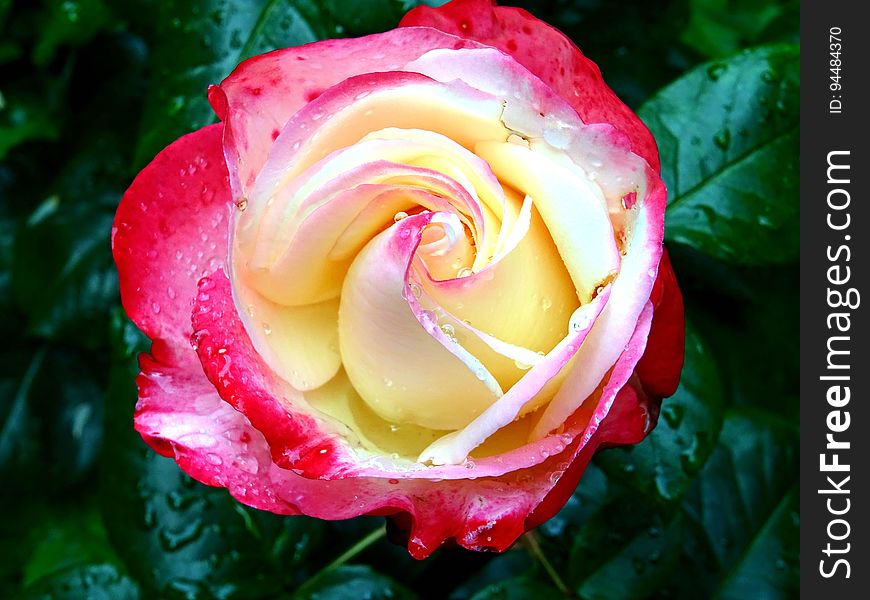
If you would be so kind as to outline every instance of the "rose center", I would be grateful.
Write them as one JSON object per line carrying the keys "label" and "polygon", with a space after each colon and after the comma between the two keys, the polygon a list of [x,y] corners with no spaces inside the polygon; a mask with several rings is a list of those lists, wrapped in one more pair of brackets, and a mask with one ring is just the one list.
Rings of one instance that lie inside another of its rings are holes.
{"label": "rose center", "polygon": [[458,216],[454,213],[439,212],[433,218],[431,223],[423,229],[420,245],[417,250],[417,257],[421,261],[432,278],[438,280],[446,280],[470,274],[470,270],[475,258],[475,248],[467,229]]}

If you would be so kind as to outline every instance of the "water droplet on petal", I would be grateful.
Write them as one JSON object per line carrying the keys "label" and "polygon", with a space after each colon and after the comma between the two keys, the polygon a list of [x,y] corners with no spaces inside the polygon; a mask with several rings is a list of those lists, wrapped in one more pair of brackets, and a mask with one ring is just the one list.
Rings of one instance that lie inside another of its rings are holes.
{"label": "water droplet on petal", "polygon": [[453,341],[456,341],[456,335],[455,328],[449,323],[445,323],[441,325],[441,329],[444,334]]}

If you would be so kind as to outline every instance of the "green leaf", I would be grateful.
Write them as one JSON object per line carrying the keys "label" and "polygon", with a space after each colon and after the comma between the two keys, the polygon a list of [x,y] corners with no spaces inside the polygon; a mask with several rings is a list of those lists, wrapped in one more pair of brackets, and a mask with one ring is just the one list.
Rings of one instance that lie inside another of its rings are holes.
{"label": "green leaf", "polygon": [[740,600],[751,597],[772,599],[797,597],[799,592],[799,503],[797,485],[796,483],[780,502],[775,510],[739,561],[725,578],[715,597],[725,600]]}
{"label": "green leaf", "polygon": [[727,60],[700,66],[665,88],[640,108],[639,113],[656,137],[662,162],[662,175],[669,189],[669,200],[666,218],[666,240],[687,244],[717,258],[745,264],[782,263],[797,259],[799,236],[798,178],[798,121],[799,51],[796,45],[778,45],[750,50]]}
{"label": "green leaf", "polygon": [[611,476],[627,483],[650,498],[657,498],[663,501],[672,501],[680,499],[715,447],[724,414],[722,385],[715,362],[693,326],[687,324],[686,355],[679,388],[673,396],[664,400],[658,424],[642,443],[636,445],[603,451],[596,455],[596,462]]}
{"label": "green leaf", "polygon": [[786,425],[762,414],[744,413],[732,413],[727,419],[722,431],[720,445],[699,479],[699,484],[688,504],[691,518],[702,525],[719,563],[726,567],[732,566],[770,517],[797,478],[797,431]]}
{"label": "green leaf", "polygon": [[552,518],[539,526],[536,531],[540,547],[558,573],[568,572],[571,568],[570,556],[575,542],[581,530],[594,515],[598,514],[614,492],[615,481],[610,481],[603,471],[595,462],[591,462],[586,468],[576,489],[561,510]]}
{"label": "green leaf", "polygon": [[648,597],[661,587],[675,567],[679,558],[682,523],[680,516],[672,511],[661,510],[642,495],[632,490],[624,490],[608,499],[606,504],[581,527],[575,536],[567,573],[569,580],[581,598],[610,600]]}
{"label": "green leaf", "polygon": [[305,560],[322,539],[322,522],[305,517],[284,517],[248,508],[231,498],[225,489],[205,486],[185,475],[171,459],[163,457],[147,447],[133,428],[133,407],[136,396],[134,377],[137,369],[130,357],[144,340],[132,331],[124,318],[114,319],[112,337],[117,361],[111,372],[107,410],[101,489],[102,513],[109,539],[131,575],[162,598],[212,597],[221,598],[260,598],[275,594],[286,586],[295,583],[306,575]]}
{"label": "green leaf", "polygon": [[0,380],[0,391],[3,397],[11,400],[0,404],[0,471],[3,475],[3,480],[8,481],[21,473],[26,473],[41,450],[37,426],[33,418],[32,393],[34,382],[44,363],[46,348],[41,348],[31,355],[21,367],[14,363],[21,363],[25,355],[11,356],[4,353],[0,362],[0,372],[3,376]]}
{"label": "green leaf", "polygon": [[796,491],[798,476],[798,429],[764,413],[740,411],[727,415],[720,438],[720,443],[684,502],[683,511],[692,530],[683,559],[684,577],[673,582],[676,595],[690,593],[694,596],[711,597],[717,588],[728,598],[733,591],[752,589],[770,591],[769,599],[794,597],[790,591],[797,581],[796,575],[798,550]]}
{"label": "green leaf", "polygon": [[0,160],[4,159],[11,150],[24,143],[36,140],[53,140],[58,138],[58,128],[50,102],[41,98],[29,90],[10,90],[5,86],[0,91]]}
{"label": "green leaf", "polygon": [[112,564],[95,564],[64,571],[26,590],[21,596],[22,600],[79,600],[85,598],[89,600],[137,600],[141,597],[138,585]]}
{"label": "green leaf", "polygon": [[89,506],[83,510],[79,509],[69,512],[58,510],[47,519],[43,520],[34,527],[29,536],[37,542],[33,551],[28,558],[24,569],[23,586],[29,586],[39,580],[76,566],[93,563],[111,563],[117,560],[108,542],[98,511]]}
{"label": "green leaf", "polygon": [[12,273],[12,290],[18,306],[28,316],[30,332],[38,336],[53,339],[66,339],[83,346],[98,346],[105,334],[105,315],[111,305],[117,302],[117,279],[109,248],[109,237],[113,215],[113,198],[101,206],[72,204],[53,195],[37,208],[18,234],[15,245]]}
{"label": "green leaf", "polygon": [[[14,357],[7,354],[0,355],[3,365],[0,380],[0,388],[11,401],[0,408],[0,471],[10,483],[9,490],[21,495],[36,489],[43,492],[60,490],[84,479],[91,471],[97,459],[102,436],[103,392],[97,382],[100,367],[98,358],[87,361],[66,349],[44,347],[29,355]],[[25,357],[31,360],[26,368],[20,364]]]}
{"label": "green leaf", "polygon": [[422,4],[433,6],[444,4],[444,0],[433,2],[425,2],[418,0],[372,0],[362,3],[357,0],[322,0],[322,4],[328,13],[338,25],[338,32],[343,37],[358,36],[382,32],[396,27],[404,14],[416,6]]}
{"label": "green leaf", "polygon": [[65,45],[79,45],[89,41],[92,37],[112,23],[112,16],[102,0],[66,0],[48,2],[41,19],[38,40],[33,52],[34,63],[40,66],[45,66],[51,61],[59,47]]}
{"label": "green leaf", "polygon": [[703,334],[720,372],[724,392],[730,405],[763,408],[797,424],[799,418],[799,302],[799,275],[797,265],[756,267],[729,265],[705,257],[683,246],[671,245],[671,256],[679,276],[689,318]]}
{"label": "green leaf", "polygon": [[729,55],[744,47],[759,43],[765,38],[764,34],[775,23],[793,9],[799,3],[791,0],[690,0],[690,20],[682,36],[684,42],[708,57],[715,58]]}
{"label": "green leaf", "polygon": [[[469,569],[471,576],[466,575],[460,585],[454,587],[450,596],[451,600],[467,599],[490,588],[494,588],[506,580],[515,580],[521,575],[531,575],[536,569],[535,559],[527,549],[519,544],[504,553],[493,556],[478,568]],[[432,567],[436,581],[445,581],[445,573],[452,573],[455,577],[455,572],[464,565],[472,565],[476,567],[475,558],[479,564],[483,555],[469,552],[459,557],[463,564],[445,565],[440,565],[436,562]],[[437,553],[433,557],[433,562],[444,559],[439,555],[448,553]],[[425,589],[431,589],[428,584]]]}
{"label": "green leaf", "polygon": [[214,121],[215,117],[206,97],[207,85],[220,83],[245,58],[277,48],[299,45],[335,35],[335,28],[318,3],[311,0],[280,1],[276,0],[197,0],[190,2],[166,2],[154,0],[140,0],[132,2],[113,1],[113,7],[136,26],[144,29],[143,34],[152,43],[151,64],[152,70],[145,101],[145,109],[135,154],[135,164],[141,167],[160,150],[178,137]]}
{"label": "green leaf", "polygon": [[475,594],[471,600],[525,600],[531,598],[538,600],[559,600],[564,599],[564,595],[553,587],[544,584],[528,578],[512,578],[501,582],[492,584]]}
{"label": "green leaf", "polygon": [[346,598],[365,598],[369,600],[412,600],[416,598],[415,594],[400,584],[364,565],[345,565],[331,571],[303,586],[293,595],[293,600],[342,600]]}

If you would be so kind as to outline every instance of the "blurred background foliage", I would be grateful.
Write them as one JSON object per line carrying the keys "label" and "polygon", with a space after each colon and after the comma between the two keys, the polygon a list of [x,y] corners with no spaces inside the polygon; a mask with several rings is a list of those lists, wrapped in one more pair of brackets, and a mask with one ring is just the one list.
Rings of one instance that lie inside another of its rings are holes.
{"label": "blurred background foliage", "polygon": [[601,68],[609,84],[644,118],[658,139],[669,196],[667,241],[685,297],[689,322],[686,365],[680,390],[664,404],[660,423],[646,441],[635,447],[601,451],[563,511],[501,556],[443,549],[422,563],[377,535],[383,519],[363,518],[337,523],[264,514],[232,501],[224,490],[208,488],[185,477],[172,462],[147,450],[132,428],[136,353],[148,346],[120,309],[109,240],[112,216],[122,193],[138,170],[175,137],[213,121],[204,86],[221,80],[242,59],[264,51],[330,37],[359,35],[393,28],[414,0],[384,0],[0,0],[0,333],[7,342],[0,351],[0,597],[49,598],[585,598],[783,598],[796,596],[798,556],[797,445],[798,433],[798,2],[794,0],[548,0],[515,2],[566,32]]}

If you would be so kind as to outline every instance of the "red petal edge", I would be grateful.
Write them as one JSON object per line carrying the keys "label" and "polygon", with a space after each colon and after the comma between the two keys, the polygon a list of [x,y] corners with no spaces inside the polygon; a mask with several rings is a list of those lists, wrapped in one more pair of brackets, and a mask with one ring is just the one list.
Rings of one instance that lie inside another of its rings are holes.
{"label": "red petal edge", "polygon": [[653,397],[662,398],[670,396],[677,390],[683,365],[685,344],[685,326],[682,296],[666,249],[664,249],[657,276],[650,299],[655,311],[646,350],[636,368],[636,372],[646,393]]}
{"label": "red petal edge", "polygon": [[199,279],[212,272],[226,261],[228,246],[229,213],[231,206],[227,169],[222,150],[222,124],[214,124],[182,137],[161,152],[137,176],[124,195],[116,213],[112,233],[112,248],[119,275],[122,304],[127,314],[150,339],[169,341],[172,347],[189,350],[189,340],[192,330],[190,315]]}

